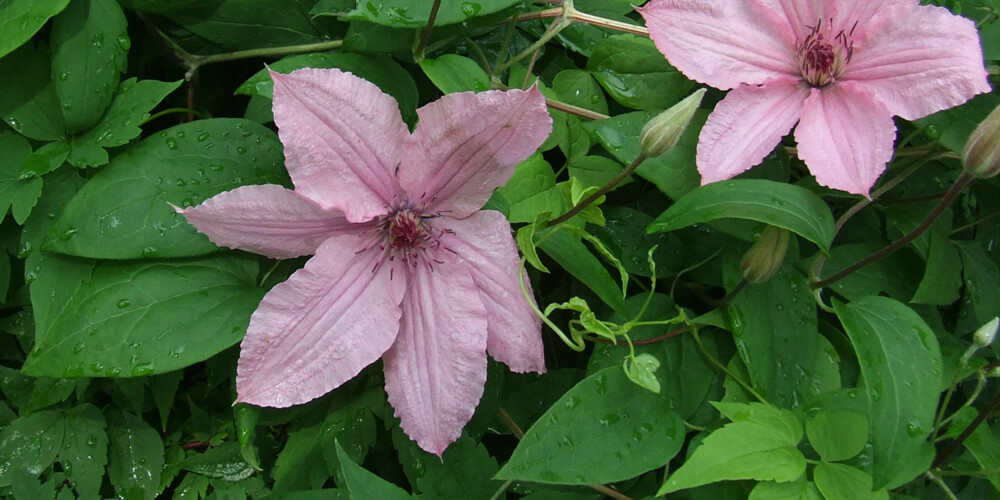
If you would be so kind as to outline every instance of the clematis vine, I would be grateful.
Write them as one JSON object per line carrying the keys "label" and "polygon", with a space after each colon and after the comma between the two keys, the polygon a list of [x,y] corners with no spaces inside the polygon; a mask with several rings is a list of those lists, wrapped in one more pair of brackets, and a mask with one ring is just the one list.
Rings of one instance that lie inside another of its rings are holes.
{"label": "clematis vine", "polygon": [[799,155],[820,184],[866,196],[892,156],[895,131],[892,116],[913,120],[962,103],[976,94],[989,91],[975,24],[940,7],[920,5],[916,0],[654,0],[639,10],[645,19],[653,41],[670,62],[689,78],[729,92],[713,111],[700,134],[696,160],[703,184],[731,178],[761,161],[793,127]]}
{"label": "clematis vine", "polygon": [[384,363],[385,389],[405,432],[426,451],[441,455],[473,415],[486,381],[487,353],[517,372],[545,372],[540,321],[521,292],[520,262],[508,221],[498,211],[480,210],[495,188],[507,181],[517,164],[536,151],[553,127],[539,90],[450,94],[418,110],[419,123],[412,135],[402,119],[396,101],[371,83],[339,70],[301,69],[286,75],[271,72],[274,83],[273,109],[294,190],[275,185],[243,186],[181,211],[188,221],[217,244],[282,259],[313,254],[304,267],[270,290],[253,315],[241,347],[237,377],[238,402],[279,408],[304,403],[335,389],[381,357]]}

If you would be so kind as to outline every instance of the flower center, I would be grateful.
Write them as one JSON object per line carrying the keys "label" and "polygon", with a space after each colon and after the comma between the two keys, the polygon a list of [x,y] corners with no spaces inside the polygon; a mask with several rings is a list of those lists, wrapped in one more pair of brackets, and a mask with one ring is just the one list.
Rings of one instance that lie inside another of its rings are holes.
{"label": "flower center", "polygon": [[386,232],[388,236],[390,249],[397,249],[408,250],[419,246],[423,242],[429,240],[431,237],[427,228],[421,220],[418,212],[408,209],[404,209],[388,215],[385,223],[387,227]]}
{"label": "flower center", "polygon": [[841,30],[835,33],[832,29],[832,20],[829,24],[831,27],[824,29],[822,20],[819,20],[814,27],[808,27],[811,31],[804,39],[795,41],[801,73],[804,79],[811,85],[815,87],[823,87],[834,81],[843,71],[853,54],[853,43],[851,39],[855,26],[848,32]]}

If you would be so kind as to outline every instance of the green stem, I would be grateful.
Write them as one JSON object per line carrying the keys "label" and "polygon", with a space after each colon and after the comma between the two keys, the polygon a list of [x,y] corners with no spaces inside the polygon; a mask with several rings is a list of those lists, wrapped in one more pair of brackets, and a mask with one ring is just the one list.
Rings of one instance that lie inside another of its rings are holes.
{"label": "green stem", "polygon": [[508,69],[522,59],[531,55],[537,50],[553,39],[563,29],[570,25],[571,21],[567,18],[563,16],[551,24],[539,40],[517,55],[504,63],[497,66],[494,71],[496,74]]}
{"label": "green stem", "polygon": [[548,222],[546,227],[552,227],[568,220],[580,212],[595,201],[604,195],[633,173],[646,158],[641,152],[627,168],[618,175],[587,198],[576,205],[566,213]]}
{"label": "green stem", "polygon": [[208,115],[195,109],[185,108],[169,108],[156,113],[152,115],[141,123],[140,126],[166,115],[176,113],[185,113],[198,115],[199,118],[203,119],[208,118]]}
{"label": "green stem", "polygon": [[433,0],[427,23],[424,29],[419,43],[414,52],[414,57],[418,62],[422,60],[424,55],[424,50],[426,47],[432,32],[435,20],[440,6],[441,0]]}
{"label": "green stem", "polygon": [[875,262],[901,249],[928,229],[961,192],[966,187],[975,179],[963,172],[946,194],[919,226],[909,233],[891,244],[824,280],[815,281],[811,284],[812,288],[821,288],[826,287],[834,283],[871,263]]}
{"label": "green stem", "polygon": [[925,474],[930,480],[939,486],[950,500],[957,500],[957,498],[944,482],[937,474],[927,471]]}

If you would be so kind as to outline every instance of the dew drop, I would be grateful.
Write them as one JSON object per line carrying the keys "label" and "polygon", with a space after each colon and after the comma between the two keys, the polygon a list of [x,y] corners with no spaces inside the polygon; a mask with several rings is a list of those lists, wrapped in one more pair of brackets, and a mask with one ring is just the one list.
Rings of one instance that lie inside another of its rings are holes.
{"label": "dew drop", "polygon": [[[168,148],[172,150],[176,150],[177,148],[177,141],[173,138],[169,138],[167,139],[166,140],[166,144]],[[180,136],[180,134],[177,135]]]}
{"label": "dew drop", "polygon": [[117,301],[116,306],[119,309],[124,309],[130,306],[131,304],[130,300],[124,298]]}

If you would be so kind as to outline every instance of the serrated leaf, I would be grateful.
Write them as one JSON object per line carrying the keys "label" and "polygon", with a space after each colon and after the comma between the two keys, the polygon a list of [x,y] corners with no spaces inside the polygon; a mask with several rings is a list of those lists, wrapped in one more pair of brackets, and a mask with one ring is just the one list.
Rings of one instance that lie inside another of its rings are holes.
{"label": "serrated leaf", "polygon": [[810,443],[824,461],[839,461],[854,457],[862,451],[867,443],[869,432],[869,422],[866,414],[858,412],[843,410],[821,410],[807,416],[805,429]]}
{"label": "serrated leaf", "polygon": [[872,492],[872,478],[868,473],[848,465],[827,463],[823,462],[817,465],[812,474],[817,487],[827,500],[888,500],[889,495],[885,489],[880,489]]}
{"label": "serrated leaf", "polygon": [[64,416],[58,411],[40,411],[14,420],[0,432],[0,488],[11,486],[12,476],[15,471],[26,472],[36,477],[55,460],[57,453],[62,445],[66,426]]}
{"label": "serrated leaf", "polygon": [[469,91],[481,92],[491,89],[490,78],[482,68],[473,60],[457,54],[446,54],[436,59],[426,58],[421,61],[420,65],[427,77],[445,94],[458,92]]}
{"label": "serrated leaf", "polygon": [[407,500],[412,497],[397,486],[379,477],[353,462],[340,446],[339,442],[335,442],[336,450],[352,500]]}
{"label": "serrated leaf", "polygon": [[77,167],[100,166],[108,163],[109,157],[105,149],[124,145],[141,134],[140,126],[150,115],[150,111],[154,108],[169,94],[179,87],[182,81],[170,82],[163,82],[152,80],[137,81],[134,77],[121,82],[103,117],[94,127],[82,134],[71,138],[71,148],[66,161]]}
{"label": "serrated leaf", "polygon": [[941,354],[935,335],[919,315],[907,306],[889,298],[873,296],[843,304],[834,300],[834,307],[856,351],[870,405],[871,430],[873,447],[872,472],[875,487],[890,489],[906,483],[929,467],[934,455],[934,445],[925,439],[932,429],[941,381]]}
{"label": "serrated leaf", "polygon": [[249,477],[254,473],[254,469],[241,456],[238,443],[228,442],[221,445],[209,448],[204,453],[188,455],[179,465],[182,469],[197,473],[212,478],[232,482],[240,481]]}
{"label": "serrated leaf", "polygon": [[737,403],[715,403],[716,407],[733,422],[709,434],[680,467],[668,476],[658,495],[724,480],[747,479],[782,482],[795,480],[805,472],[805,456],[796,448],[803,435],[803,429],[797,418],[790,411],[758,403],[741,404]]}
{"label": "serrated leaf", "polygon": [[755,221],[786,229],[799,235],[824,249],[828,249],[835,233],[832,215],[828,206],[816,195],[807,189],[794,185],[758,179],[739,179],[708,184],[688,193],[659,216],[649,227],[649,232],[670,231],[696,224],[724,218],[732,218]]}
{"label": "serrated leaf", "polygon": [[104,416],[94,405],[84,404],[66,411],[66,429],[63,447],[59,451],[59,459],[67,479],[73,486],[79,498],[90,498],[97,497],[105,474],[105,466],[108,462],[108,441],[107,424]]}
{"label": "serrated leaf", "polygon": [[256,263],[244,257],[213,257],[205,259],[122,263],[104,262],[99,265],[88,282],[82,284],[68,300],[47,330],[39,330],[35,345],[23,367],[24,373],[38,376],[82,377],[89,376],[131,377],[167,372],[204,360],[239,341],[243,336],[251,314],[264,293],[254,285]]}
{"label": "serrated leaf", "polygon": [[29,40],[47,21],[51,17],[57,14],[67,6],[70,0],[51,0],[47,1],[27,0],[9,0],[2,6],[3,14],[0,18],[0,59]]}
{"label": "serrated leaf", "polygon": [[9,208],[17,223],[22,225],[30,214],[42,192],[43,183],[40,177],[22,178],[21,171],[31,152],[31,147],[27,140],[17,135],[5,132],[0,132],[0,221],[5,217]]}
{"label": "serrated leaf", "polygon": [[130,44],[124,12],[115,0],[73,0],[66,9],[54,18],[51,35],[52,57],[52,78],[61,103],[61,108],[69,134],[83,132],[94,126],[102,116],[110,103],[118,84],[119,74],[126,70],[126,58]]}
{"label": "serrated leaf", "polygon": [[620,367],[612,367],[600,371],[584,379],[566,393],[528,429],[510,459],[495,476],[500,479],[511,479],[560,484],[585,484],[613,482],[630,478],[665,464],[678,452],[684,441],[684,425],[680,417],[671,410],[671,401],[664,396],[652,393],[634,384],[625,376]]}
{"label": "serrated leaf", "polygon": [[108,418],[110,443],[109,455],[108,476],[119,496],[125,498],[151,500],[156,498],[160,483],[160,478],[164,463],[164,445],[158,433],[142,419],[128,412],[118,410],[112,412]]}
{"label": "serrated leaf", "polygon": [[217,251],[218,247],[187,223],[169,204],[185,207],[194,205],[215,194],[247,184],[283,183],[288,177],[283,167],[282,147],[275,133],[257,124],[243,119],[209,119],[176,126],[143,140],[117,156],[112,163],[100,170],[70,201],[53,227],[45,244],[48,250],[75,256],[114,259],[197,256]]}
{"label": "serrated leaf", "polygon": [[499,468],[497,461],[482,444],[478,443],[467,435],[464,435],[448,447],[439,462],[434,456],[425,462],[423,475],[417,478],[416,482],[423,497],[438,500],[461,500],[479,498],[489,498],[503,486],[503,482],[492,479]]}

